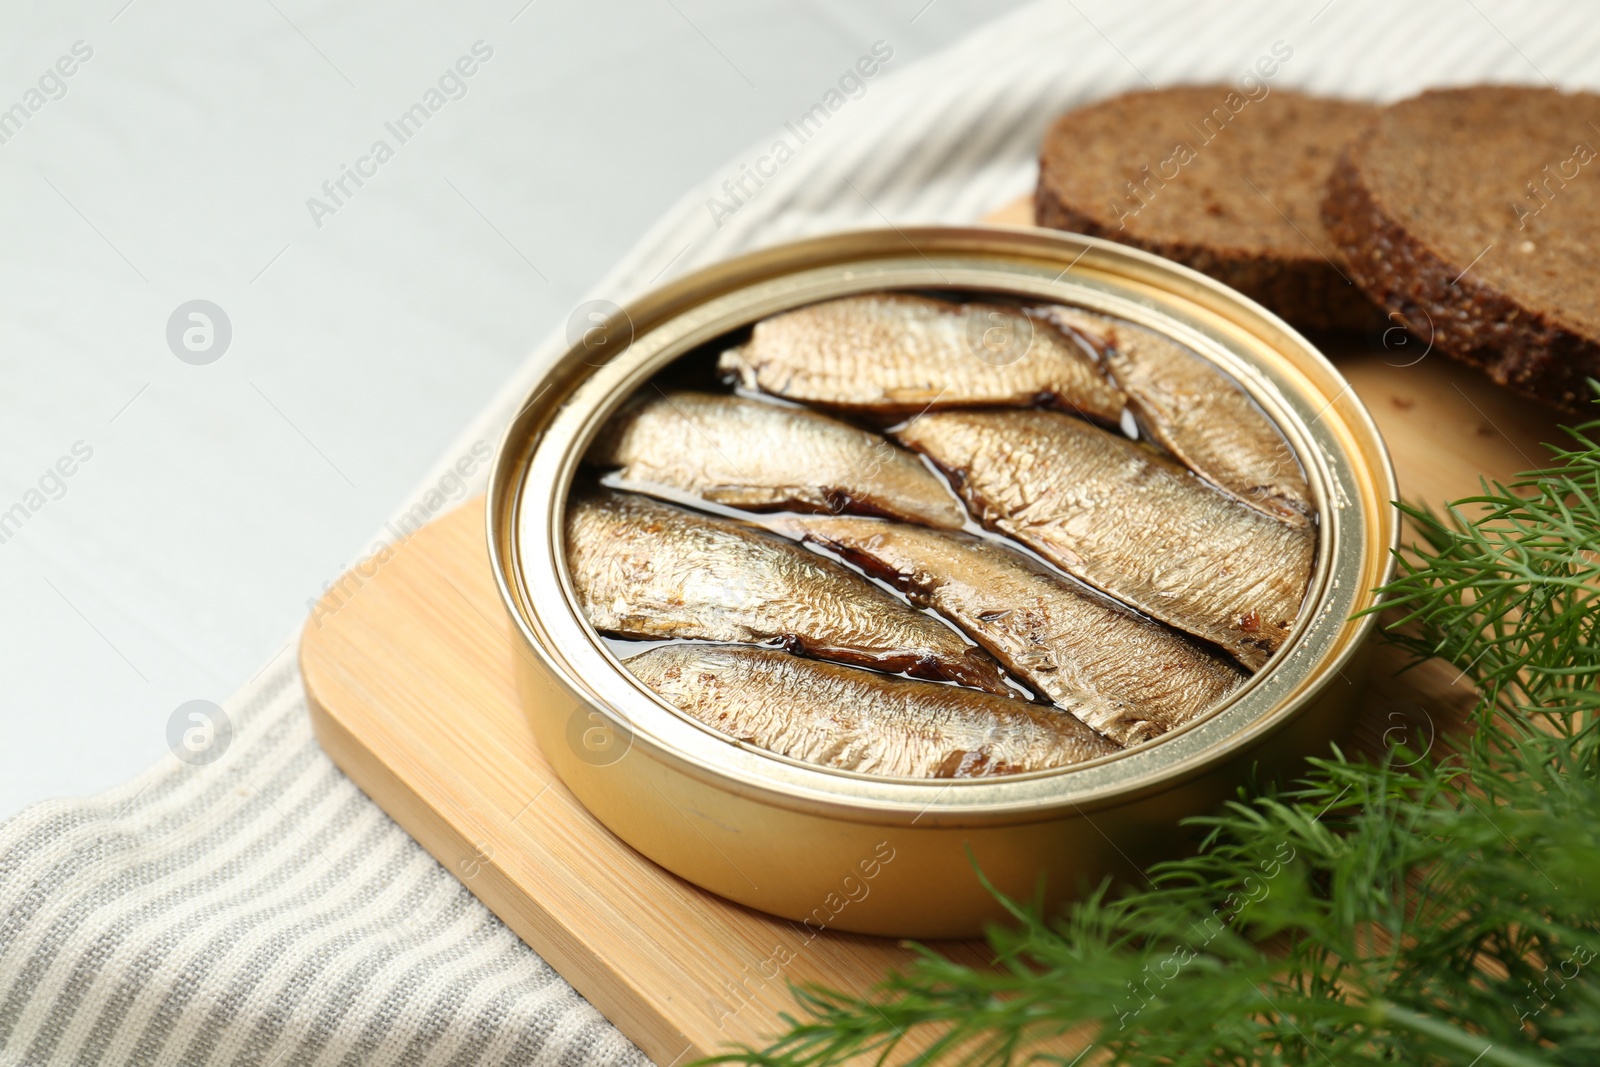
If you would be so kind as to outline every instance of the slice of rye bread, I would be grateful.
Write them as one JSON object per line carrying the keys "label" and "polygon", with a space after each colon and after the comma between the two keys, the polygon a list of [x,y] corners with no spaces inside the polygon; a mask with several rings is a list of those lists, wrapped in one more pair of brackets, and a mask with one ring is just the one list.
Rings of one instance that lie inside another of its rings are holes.
{"label": "slice of rye bread", "polygon": [[1378,302],[1441,350],[1484,369],[1497,382],[1557,407],[1572,409],[1592,398],[1584,378],[1600,376],[1600,163],[1600,96],[1541,88],[1480,86],[1427,92],[1387,108],[1365,134],[1346,148],[1329,181],[1322,214],[1331,236],[1348,261],[1350,273]]}
{"label": "slice of rye bread", "polygon": [[1342,264],[1322,228],[1319,209],[1326,181],[1342,146],[1364,128],[1378,109],[1368,104],[1318,98],[1278,88],[1255,100],[1230,85],[1184,87],[1129,93],[1066,113],[1044,137],[1034,214],[1039,225],[1113,239],[1179,261],[1245,293],[1299,327],[1363,330],[1382,320],[1377,308],[1341,273]]}

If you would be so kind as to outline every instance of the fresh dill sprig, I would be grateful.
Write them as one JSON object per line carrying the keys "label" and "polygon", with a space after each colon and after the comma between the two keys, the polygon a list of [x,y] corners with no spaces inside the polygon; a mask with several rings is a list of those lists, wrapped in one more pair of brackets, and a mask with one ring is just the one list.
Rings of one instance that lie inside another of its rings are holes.
{"label": "fresh dill sprig", "polygon": [[[1550,447],[1553,464],[1449,505],[1442,515],[1402,505],[1418,535],[1385,592],[1389,636],[1419,660],[1437,656],[1457,666],[1479,693],[1465,730],[1422,753],[1400,750],[1376,761],[1334,752],[1288,790],[1257,792],[1192,822],[1205,836],[1197,854],[1151,867],[1146,886],[1115,894],[1103,887],[1054,920],[1013,904],[1014,925],[990,933],[996,967],[972,969],[928,950],[864,999],[809,986],[795,990],[800,1010],[768,1048],[746,1048],[723,1059],[779,1067],[822,1067],[851,1059],[985,1065],[1078,1060],[1035,1052],[1041,1039],[1076,1048],[1083,1064],[1182,1067],[1380,1063],[1514,1067],[1600,1065],[1600,744],[1595,737],[1600,685],[1600,421],[1569,430],[1573,447]],[[921,1054],[902,1044],[911,1032],[934,1042]]]}

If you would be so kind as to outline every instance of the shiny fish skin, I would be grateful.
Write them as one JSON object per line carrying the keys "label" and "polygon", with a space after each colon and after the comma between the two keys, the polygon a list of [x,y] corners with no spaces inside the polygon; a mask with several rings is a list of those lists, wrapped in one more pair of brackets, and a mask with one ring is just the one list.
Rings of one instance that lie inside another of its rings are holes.
{"label": "shiny fish skin", "polygon": [[576,494],[568,506],[566,537],[568,567],[584,613],[597,631],[638,640],[679,638],[736,642],[782,641],[791,650],[816,657],[965,684],[1014,698],[997,665],[983,650],[966,644],[959,633],[909,606],[847,568],[796,545],[734,521],[707,516],[630,493],[602,490]]}
{"label": "shiny fish skin", "polygon": [[1234,381],[1196,353],[1152,331],[1075,308],[1054,306],[1038,309],[1039,313],[1100,342],[1112,376],[1127,394],[1129,405],[1154,440],[1202,477],[1248,505],[1293,525],[1307,525],[1314,511],[1304,473],[1282,434]]}
{"label": "shiny fish skin", "polygon": [[634,675],[677,708],[715,730],[755,746],[818,765],[884,776],[927,778],[978,777],[1041,770],[1117,753],[1119,747],[1060,711],[956,687],[892,677],[759,648],[686,643],[653,649],[624,662]]}
{"label": "shiny fish skin", "polygon": [[651,484],[668,486],[722,505],[758,511],[852,512],[890,516],[934,526],[961,527],[967,519],[965,510],[920,459],[881,436],[815,412],[734,396],[682,391],[649,391],[614,417],[591,447],[587,460],[598,467],[616,467],[628,486],[648,493]]}
{"label": "shiny fish skin", "polygon": [[1138,744],[1194,719],[1234,691],[1247,678],[1232,663],[1165,627],[1071,583],[1020,552],[970,534],[931,530],[873,519],[817,517],[776,520],[773,527],[790,536],[818,543],[904,591],[914,602],[937,610],[1058,706],[1124,746]]}
{"label": "shiny fish skin", "polygon": [[1315,532],[1279,522],[1220,493],[1176,463],[1126,439],[1064,415],[1042,411],[937,412],[916,420],[895,434],[902,442],[928,455],[951,476],[970,509],[986,525],[1022,542],[1076,577],[1154,617],[1223,647],[1250,668],[1259,668],[1282,643],[1300,608],[1315,553]]}
{"label": "shiny fish skin", "polygon": [[[1115,425],[1124,407],[1124,398],[1100,367],[1091,348],[1047,321],[1027,318],[1019,307],[975,303],[961,304],[906,294],[873,294],[831,300],[780,314],[756,324],[749,342],[722,354],[718,370],[737,376],[743,388],[838,409],[904,416],[928,410],[986,405],[1052,405]],[[981,345],[974,342],[996,314],[1016,338],[1032,334],[1027,352],[1011,362],[992,362],[980,357]]]}

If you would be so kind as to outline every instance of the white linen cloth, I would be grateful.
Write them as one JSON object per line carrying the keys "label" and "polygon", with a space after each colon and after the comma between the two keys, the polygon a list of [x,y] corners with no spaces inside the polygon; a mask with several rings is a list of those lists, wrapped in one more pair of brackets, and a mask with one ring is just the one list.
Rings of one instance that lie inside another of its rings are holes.
{"label": "white linen cloth", "polygon": [[[293,655],[281,654],[227,703],[235,738],[222,759],[198,768],[168,758],[135,780],[90,799],[39,804],[0,826],[0,1064],[358,1065],[643,1062],[641,1054],[336,769],[312,739]],[[591,295],[619,302],[660,280],[753,247],[838,228],[972,220],[1030,189],[1039,137],[1055,113],[1091,99],[1142,86],[1238,80],[1262,56],[1291,50],[1267,84],[1374,99],[1396,99],[1433,84],[1494,80],[1593,88],[1600,80],[1600,22],[1594,4],[1437,0],[1388,5],[1351,0],[1099,3],[1065,1],[1036,5],[990,25],[937,57],[872,80],[802,144],[786,129],[727,164],[674,208]],[[491,440],[563,340],[563,328],[523,368],[424,482],[417,499],[478,441]],[[732,206],[722,186],[782,139],[794,150],[774,177]],[[1600,132],[1577,130],[1574,139],[1600,141]]]}

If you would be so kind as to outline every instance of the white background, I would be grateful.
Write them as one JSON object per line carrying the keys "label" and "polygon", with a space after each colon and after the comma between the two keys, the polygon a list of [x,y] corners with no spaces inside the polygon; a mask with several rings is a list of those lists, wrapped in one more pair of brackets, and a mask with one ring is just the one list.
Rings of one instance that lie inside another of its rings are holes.
{"label": "white background", "polygon": [[[34,800],[96,791],[134,774],[163,753],[168,715],[187,699],[220,700],[279,653],[325,581],[335,577],[536,342],[561,325],[588,288],[683,191],[810,106],[878,39],[894,47],[891,73],[1014,5],[973,0],[771,3],[652,0],[338,4],[301,0],[103,0],[93,3],[0,0],[0,110],[15,104],[81,39],[94,53],[0,150],[0,512],[14,504],[79,440],[94,454],[0,551],[0,820]],[[232,323],[231,346],[214,364],[189,366],[167,348],[167,320],[180,303],[212,300]],[[407,144],[384,130],[480,39],[494,54]],[[318,228],[305,202],[383,136],[396,156]]]}

